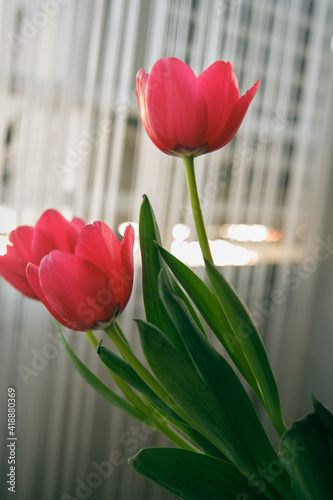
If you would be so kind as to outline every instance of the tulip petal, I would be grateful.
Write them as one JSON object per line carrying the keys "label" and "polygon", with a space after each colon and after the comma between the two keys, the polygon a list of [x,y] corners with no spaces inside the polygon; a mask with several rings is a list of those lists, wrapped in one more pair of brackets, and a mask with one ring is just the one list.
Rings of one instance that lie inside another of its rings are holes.
{"label": "tulip petal", "polygon": [[55,250],[42,259],[39,269],[39,277],[40,285],[45,294],[46,300],[50,307],[74,329],[82,331],[92,329],[98,329],[107,326],[118,312],[118,307],[109,278],[99,267],[75,255]]}
{"label": "tulip petal", "polygon": [[220,134],[224,127],[231,110],[239,98],[238,84],[231,62],[217,61],[204,71],[198,78],[200,84],[206,100],[208,112],[208,126],[205,138],[205,142],[209,143],[213,143]]}
{"label": "tulip petal", "polygon": [[88,224],[81,231],[75,251],[75,255],[92,263],[103,271],[109,278],[116,301],[120,306],[124,302],[125,293],[123,281],[123,274],[121,256],[121,245],[118,239],[112,230],[103,222],[98,221],[93,224]]}
{"label": "tulip petal", "polygon": [[244,118],[248,108],[256,93],[261,82],[257,81],[252,88],[247,91],[233,106],[220,134],[214,141],[210,142],[207,148],[206,152],[211,152],[217,150],[221,148],[227,144],[233,139],[237,132]]}
{"label": "tulip petal", "polygon": [[32,246],[36,262],[38,264],[44,256],[53,250],[56,249],[66,252],[74,253],[74,249],[78,238],[80,226],[78,219],[74,219],[74,223],[72,223],[67,220],[57,211],[53,209],[49,209],[44,212],[37,222],[34,231]]}
{"label": "tulip petal", "polygon": [[153,134],[169,153],[179,155],[193,154],[202,147],[208,123],[207,105],[199,81],[191,69],[183,62],[175,58],[158,59],[155,63],[147,80],[146,95],[146,112],[148,121]]}
{"label": "tulip petal", "polygon": [[72,325],[67,322],[52,308],[47,300],[43,289],[41,288],[39,278],[39,267],[31,263],[27,264],[26,274],[30,285],[35,292],[37,297],[45,306],[54,318],[59,322],[68,328],[72,329]]}
{"label": "tulip petal", "polygon": [[163,145],[154,134],[151,129],[148,118],[147,114],[146,95],[146,90],[148,78],[149,75],[146,74],[142,68],[138,73],[136,79],[136,89],[139,108],[140,116],[147,134],[152,141],[155,145],[157,147],[164,153],[168,153]]}
{"label": "tulip petal", "polygon": [[25,270],[27,263],[17,255],[13,252],[8,253],[0,257],[0,273],[9,283],[23,294],[29,298],[38,299],[38,296],[34,292],[29,283],[26,277]]}
{"label": "tulip petal", "polygon": [[134,236],[135,236],[133,227],[130,225],[126,227],[125,232],[123,238],[121,242],[121,257],[123,278],[122,281],[123,282],[125,295],[123,301],[122,308],[125,307],[130,297],[132,290],[134,269],[133,254]]}
{"label": "tulip petal", "polygon": [[34,232],[34,228],[30,226],[21,226],[10,232],[9,236],[9,240],[12,245],[7,247],[7,252],[11,251],[15,253],[21,257],[25,262],[24,273],[27,262],[35,262],[35,260],[31,244]]}
{"label": "tulip petal", "polygon": [[86,224],[86,222],[80,218],[78,217],[74,217],[70,223],[71,226],[77,231],[81,231],[81,230]]}
{"label": "tulip petal", "polygon": [[34,229],[29,226],[22,226],[10,232],[9,238],[10,244],[7,245],[6,253],[0,257],[0,275],[24,295],[30,298],[39,299],[29,284],[26,275],[26,266],[29,261],[34,261],[34,259],[31,248],[31,240]]}

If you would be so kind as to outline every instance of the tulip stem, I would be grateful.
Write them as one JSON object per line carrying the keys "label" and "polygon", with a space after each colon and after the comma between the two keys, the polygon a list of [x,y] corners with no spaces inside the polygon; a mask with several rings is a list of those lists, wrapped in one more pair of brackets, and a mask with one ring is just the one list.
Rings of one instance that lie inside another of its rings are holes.
{"label": "tulip stem", "polygon": [[112,323],[104,330],[121,355],[131,366],[142,379],[155,393],[160,399],[170,406],[171,403],[173,408],[178,408],[175,410],[184,420],[188,421],[188,418],[175,402],[171,400],[171,398],[161,385],[157,379],[151,374],[134,354],[133,352],[124,341],[118,330],[118,327],[116,323]]}
{"label": "tulip stem", "polygon": [[[146,414],[147,407],[146,406],[138,395],[133,391],[131,387],[110,369],[106,365],[105,367],[110,375],[119,388],[127,398],[141,413]],[[93,332],[89,331],[90,332],[85,332],[87,339],[96,352],[99,342]]]}
{"label": "tulip stem", "polygon": [[213,263],[213,259],[211,253],[208,240],[204,222],[202,214],[198,192],[197,187],[195,175],[194,164],[194,158],[190,156],[184,156],[183,159],[185,167],[186,178],[192,210],[195,225],[199,242],[203,257],[210,262]]}
{"label": "tulip stem", "polygon": [[[142,364],[133,353],[128,344],[124,339],[119,326],[117,323],[113,323],[104,330],[115,346],[123,357],[132,367],[137,373],[162,400],[170,400],[167,394],[159,383]],[[177,430],[170,426],[166,419],[153,410],[148,407],[145,407],[144,411],[140,410],[149,417],[146,424],[157,430],[166,437],[173,443],[180,448],[186,449],[192,451],[201,452],[198,448],[181,435]],[[153,421],[153,425],[151,425],[151,421]]]}
{"label": "tulip stem", "polygon": [[168,399],[168,395],[159,383],[134,354],[127,344],[123,339],[121,334],[120,334],[116,324],[113,322],[104,330],[110,339],[118,350],[121,355],[131,366],[136,372],[159,397],[163,400]]}
{"label": "tulip stem", "polygon": [[[166,419],[156,413],[153,409],[146,405],[142,401],[131,388],[131,387],[108,368],[106,367],[108,371],[118,386],[129,400],[132,402],[139,412],[137,417],[142,423],[147,425],[158,431],[166,437],[171,442],[180,448],[187,449],[187,450],[199,452],[200,450],[193,445],[184,437],[177,432],[177,430],[170,426]],[[99,344],[97,339],[93,332],[85,332],[86,337],[91,345],[95,350]],[[61,333],[60,326],[59,328]]]}

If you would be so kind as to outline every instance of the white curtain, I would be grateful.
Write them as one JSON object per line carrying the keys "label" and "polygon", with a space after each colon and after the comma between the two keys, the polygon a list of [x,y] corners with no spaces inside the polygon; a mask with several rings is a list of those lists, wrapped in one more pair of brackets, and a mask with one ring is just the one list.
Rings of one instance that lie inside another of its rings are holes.
{"label": "white curtain", "polygon": [[[135,91],[135,75],[142,66],[149,72],[156,58],[174,56],[185,60],[198,74],[217,59],[232,61],[242,95],[259,78],[262,84],[235,139],[221,151],[199,158],[196,163],[199,190],[210,239],[215,242],[227,241],[233,253],[248,251],[255,258],[247,265],[228,265],[222,270],[241,295],[258,323],[277,377],[286,417],[299,417],[307,404],[308,391],[315,386],[317,397],[331,398],[322,402],[332,407],[333,399],[325,377],[333,375],[329,368],[312,375],[307,372],[309,349],[318,349],[312,327],[319,300],[318,290],[329,290],[328,276],[332,269],[329,227],[325,215],[331,204],[333,86],[332,55],[333,5],[329,0],[168,0],[15,0],[2,3],[0,57],[0,238],[3,247],[11,226],[35,223],[43,210],[53,206],[69,218],[76,214],[89,222],[101,218],[115,230],[125,221],[137,222],[142,194],[147,193],[155,211],[166,249],[172,246],[174,225],[181,223],[189,227],[188,246],[197,240],[190,215],[182,161],[162,154],[150,143],[139,120]],[[41,304],[25,299],[0,280],[1,326],[0,346],[2,398],[10,385],[17,388],[18,410],[18,498],[47,500],[75,497],[78,485],[115,451],[127,458],[144,446],[166,443],[154,435],[137,443],[130,441],[136,424],[112,408],[83,383],[60,348],[51,321]],[[91,490],[89,498],[152,500],[174,498],[136,475],[125,463],[113,467],[112,474]],[[120,322],[139,353],[138,339],[131,317],[143,317],[140,274],[140,256],[137,250],[135,284],[132,298]],[[78,334],[69,338],[76,351],[100,376],[105,377],[84,338]],[[256,224],[269,235],[262,241],[230,237],[230,227],[251,231]],[[323,354],[331,339],[326,323],[321,325]],[[319,244],[325,258],[325,273],[317,257]],[[6,469],[6,456],[2,455],[2,466]],[[1,411],[3,429],[7,418]],[[195,270],[203,277],[203,268]]]}

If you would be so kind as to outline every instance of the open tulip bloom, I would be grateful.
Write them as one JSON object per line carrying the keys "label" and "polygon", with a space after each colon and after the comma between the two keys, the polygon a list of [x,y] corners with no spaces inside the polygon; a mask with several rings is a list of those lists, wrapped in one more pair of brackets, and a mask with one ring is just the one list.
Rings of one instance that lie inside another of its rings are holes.
{"label": "open tulip bloom", "polygon": [[124,309],[131,295],[133,280],[133,255],[134,231],[131,225],[127,227],[121,244],[110,228],[102,222],[86,225],[83,220],[75,218],[69,223],[59,212],[50,209],[44,212],[34,227],[26,226],[19,227],[10,233],[7,253],[0,257],[0,273],[13,285],[26,296],[41,300],[56,320],[68,328],[81,331],[99,329],[110,324]]}
{"label": "open tulip bloom", "polygon": [[191,156],[193,157],[217,150],[229,143],[235,136],[243,120],[247,110],[259,87],[259,80],[244,96],[239,97],[238,83],[230,62],[217,61],[197,77],[188,65],[176,58],[166,58],[157,60],[148,76],[142,68],[137,74],[137,93],[140,113],[143,124],[148,135],[155,145],[165,153],[181,157]]}
{"label": "open tulip bloom", "polygon": [[128,225],[121,243],[109,227],[101,221],[84,226],[80,232],[73,253],[55,250],[45,255],[38,266],[33,263],[27,265],[26,272],[29,283],[38,297],[58,321],[69,328],[80,331],[100,329],[110,324],[124,309],[130,297],[133,280],[133,254],[134,232],[132,227]]}
{"label": "open tulip bloom", "polygon": [[[165,153],[183,157],[195,222],[210,288],[189,268],[163,248],[156,219],[148,198],[144,196],[139,216],[139,234],[142,263],[142,279],[145,320],[136,320],[141,347],[150,369],[139,361],[117,321],[129,300],[133,283],[133,228],[128,225],[121,242],[104,222],[87,223],[75,217],[70,223],[56,210],[46,210],[34,227],[22,226],[11,232],[6,255],[0,257],[0,274],[24,295],[41,301],[53,316],[66,352],[77,371],[103,397],[130,416],[166,436],[176,447],[144,449],[129,460],[132,467],[147,478],[186,500],[327,500],[333,498],[333,414],[313,398],[314,412],[287,428],[282,415],[278,390],[265,348],[249,312],[213,262],[204,224],[195,180],[193,157],[222,148],[234,137],[259,86],[259,81],[240,98],[237,83],[231,64],[218,61],[197,77],[187,65],[174,58],[157,60],[149,76],[141,69],[137,77],[137,90],[140,113],[146,131],[156,146]],[[83,331],[109,373],[122,392],[121,396],[100,380],[76,355],[66,340],[59,323],[71,329]],[[280,440],[279,452],[275,451],[234,366],[248,384],[253,396],[266,412]],[[229,355],[234,367],[210,344],[209,335],[215,335]],[[103,329],[120,354],[101,343],[92,331]],[[205,319],[205,328],[199,317]]]}
{"label": "open tulip bloom", "polygon": [[212,260],[202,216],[196,184],[193,162],[194,157],[220,149],[231,141],[236,134],[245,116],[247,110],[259,87],[259,80],[240,98],[237,79],[230,62],[218,61],[213,64],[197,77],[188,65],[176,58],[166,58],[157,60],[148,76],[143,69],[138,72],[136,82],[137,96],[141,118],[146,132],[155,145],[166,154],[182,157],[184,161],[189,194],[196,228],[203,256],[208,260]]}

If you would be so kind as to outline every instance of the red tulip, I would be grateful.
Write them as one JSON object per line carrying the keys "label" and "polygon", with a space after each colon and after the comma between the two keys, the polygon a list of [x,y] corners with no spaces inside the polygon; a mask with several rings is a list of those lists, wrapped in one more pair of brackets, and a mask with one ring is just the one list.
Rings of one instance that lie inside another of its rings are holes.
{"label": "red tulip", "polygon": [[133,255],[134,231],[131,225],[127,227],[121,244],[109,227],[102,222],[95,222],[82,228],[73,253],[59,250],[53,250],[41,260],[39,266],[30,262],[27,267],[27,274],[28,280],[35,293],[57,320],[64,325],[72,329],[82,331],[104,328],[114,320],[124,309],[131,295],[133,280]]}
{"label": "red tulip", "polygon": [[71,222],[67,221],[58,211],[51,209],[44,212],[34,227],[28,226],[21,226],[11,232],[9,236],[10,243],[7,247],[6,255],[0,256],[0,274],[12,285],[24,295],[31,298],[38,299],[37,295],[31,287],[26,276],[26,267],[29,262],[38,265],[43,257],[53,250],[56,249],[67,252],[73,252],[81,229],[85,225],[84,221],[78,218],[74,218]]}
{"label": "red tulip", "polygon": [[168,154],[178,156],[197,156],[220,149],[232,140],[241,125],[247,110],[259,86],[259,81],[243,96],[239,98],[238,84],[231,62],[217,61],[197,77],[185,63],[175,58],[165,58],[157,61],[148,76],[142,68],[137,75],[137,94],[141,118],[147,134],[156,146],[162,151]]}

